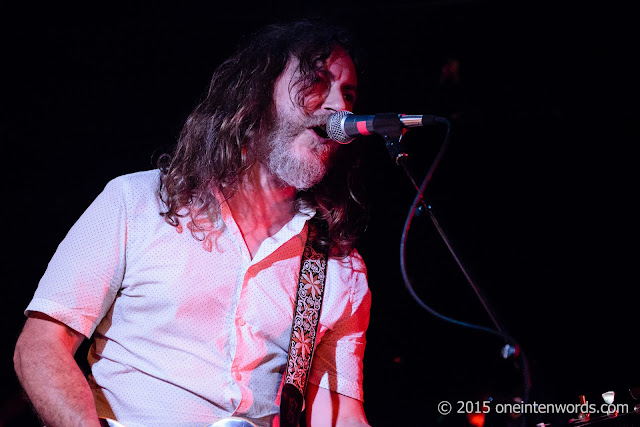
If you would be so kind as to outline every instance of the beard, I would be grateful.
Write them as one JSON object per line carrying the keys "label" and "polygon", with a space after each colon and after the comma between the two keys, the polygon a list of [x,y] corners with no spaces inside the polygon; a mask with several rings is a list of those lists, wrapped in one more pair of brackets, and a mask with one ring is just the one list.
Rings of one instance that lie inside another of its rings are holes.
{"label": "beard", "polygon": [[327,171],[327,165],[334,150],[330,143],[321,143],[311,142],[307,152],[302,154],[294,150],[293,143],[295,138],[310,127],[323,122],[317,119],[312,123],[310,118],[309,123],[297,124],[279,115],[276,120],[276,126],[267,139],[268,152],[266,162],[269,171],[286,184],[300,190],[307,190],[321,181]]}

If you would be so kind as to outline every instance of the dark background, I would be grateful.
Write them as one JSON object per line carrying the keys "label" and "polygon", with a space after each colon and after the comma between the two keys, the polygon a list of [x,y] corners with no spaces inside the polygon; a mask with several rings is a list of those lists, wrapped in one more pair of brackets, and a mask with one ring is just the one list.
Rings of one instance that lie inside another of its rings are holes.
{"label": "dark background", "polygon": [[[365,48],[366,67],[356,112],[367,114],[388,111],[449,117],[453,126],[449,147],[427,190],[434,212],[457,252],[504,327],[519,342],[531,365],[531,399],[543,403],[576,403],[580,393],[597,404],[603,391],[616,390],[618,402],[629,402],[627,388],[640,385],[638,338],[638,148],[638,89],[637,46],[631,9],[614,4],[464,1],[375,1],[348,3],[269,2],[220,6],[170,3],[163,6],[118,6],[106,3],[75,7],[32,3],[4,9],[2,27],[3,110],[2,121],[4,228],[10,236],[5,242],[4,281],[0,408],[0,425],[28,425],[34,420],[22,397],[10,363],[14,344],[24,321],[22,313],[61,238],[109,180],[121,174],[152,168],[158,154],[171,148],[184,120],[206,88],[213,69],[231,52],[240,37],[269,22],[322,14],[350,27]],[[439,417],[435,406],[440,400],[509,400],[522,394],[521,359],[504,361],[499,353],[504,342],[492,335],[449,324],[421,310],[404,287],[399,269],[399,239],[414,193],[403,171],[390,160],[381,138],[371,137],[360,141],[370,210],[369,226],[358,246],[368,264],[373,303],[365,364],[365,409],[372,425],[397,425],[404,419],[419,425],[466,425],[462,416]],[[418,293],[437,311],[464,321],[493,326],[426,217],[414,219],[408,243],[408,269]],[[405,137],[417,175],[423,174],[442,141],[442,128],[413,130]],[[459,83],[441,80],[443,67],[451,58],[459,62]],[[567,418],[547,417],[542,420],[564,426]]]}

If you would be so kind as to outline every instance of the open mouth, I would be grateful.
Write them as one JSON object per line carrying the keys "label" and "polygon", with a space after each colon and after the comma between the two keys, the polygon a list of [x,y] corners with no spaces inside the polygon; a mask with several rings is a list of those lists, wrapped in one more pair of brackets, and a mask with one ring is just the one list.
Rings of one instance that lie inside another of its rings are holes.
{"label": "open mouth", "polygon": [[312,128],[311,128],[314,132],[322,138],[324,139],[328,139],[329,137],[325,129],[325,126],[316,126]]}

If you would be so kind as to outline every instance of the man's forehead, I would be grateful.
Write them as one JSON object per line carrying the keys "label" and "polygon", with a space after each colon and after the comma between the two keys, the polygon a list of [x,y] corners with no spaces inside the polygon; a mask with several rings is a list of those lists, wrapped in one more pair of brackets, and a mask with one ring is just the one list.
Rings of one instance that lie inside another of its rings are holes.
{"label": "man's forehead", "polygon": [[341,47],[336,47],[332,53],[323,64],[323,69],[327,71],[334,79],[344,78],[346,80],[352,80],[354,86],[357,82],[357,78],[355,65],[350,55]]}
{"label": "man's forehead", "polygon": [[[325,60],[318,59],[315,63],[315,67],[316,71],[321,70],[333,71],[329,69],[333,66],[335,72],[336,67],[347,67],[355,74],[355,64],[349,53],[342,48],[338,46],[331,53]],[[283,72],[292,71],[297,74],[301,71],[300,57],[291,54]]]}
{"label": "man's forehead", "polygon": [[[328,80],[334,82],[339,82],[342,90],[353,92],[357,92],[357,75],[354,62],[349,54],[342,47],[336,47],[329,56],[323,61],[318,60],[315,65],[315,73],[319,72]],[[300,61],[297,56],[292,55],[289,60],[284,70],[277,80],[276,84],[281,81],[288,82],[288,90],[291,91],[296,86],[306,80],[303,76]]]}

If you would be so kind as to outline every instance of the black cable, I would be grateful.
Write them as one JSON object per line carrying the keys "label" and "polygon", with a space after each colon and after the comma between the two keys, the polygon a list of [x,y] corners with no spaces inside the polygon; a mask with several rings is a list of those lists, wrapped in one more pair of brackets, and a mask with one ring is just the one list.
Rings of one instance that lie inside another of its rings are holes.
{"label": "black cable", "polygon": [[[439,122],[446,124],[447,128],[446,134],[443,142],[426,175],[423,180],[422,185],[418,188],[412,176],[405,166],[405,170],[411,181],[418,191],[411,206],[409,213],[405,221],[400,246],[400,264],[402,276],[406,287],[413,298],[421,307],[436,317],[448,322],[462,326],[487,332],[500,336],[502,336],[500,330],[496,330],[482,326],[460,321],[441,314],[429,306],[418,296],[413,287],[407,273],[406,264],[406,244],[411,223],[415,215],[419,205],[423,205],[430,213],[433,217],[430,207],[424,203],[423,195],[427,185],[430,181],[433,174],[443,156],[448,144],[451,126],[449,121],[443,118],[437,118]],[[406,162],[406,157],[400,157],[401,162],[398,164]],[[467,272],[463,270],[465,277],[468,277]]]}
{"label": "black cable", "polygon": [[[447,127],[445,138],[440,148],[419,188],[413,178],[408,168],[406,156],[397,156],[395,161],[403,166],[409,178],[418,192],[415,197],[405,221],[400,246],[400,268],[405,286],[414,300],[424,309],[434,316],[450,323],[465,327],[490,333],[500,337],[509,344],[520,350],[521,368],[523,379],[523,402],[528,403],[531,384],[530,372],[527,359],[517,342],[507,334],[499,324],[481,294],[451,245],[446,235],[440,226],[431,209],[424,201],[424,192],[444,154],[449,141],[451,126],[447,118],[435,117],[436,122],[444,123]],[[411,223],[417,211],[420,206],[424,207],[429,213],[431,220],[465,278],[472,288],[494,325],[496,329],[461,321],[444,315],[427,305],[416,293],[407,273],[406,264],[406,244]],[[523,426],[526,418],[523,416]]]}

